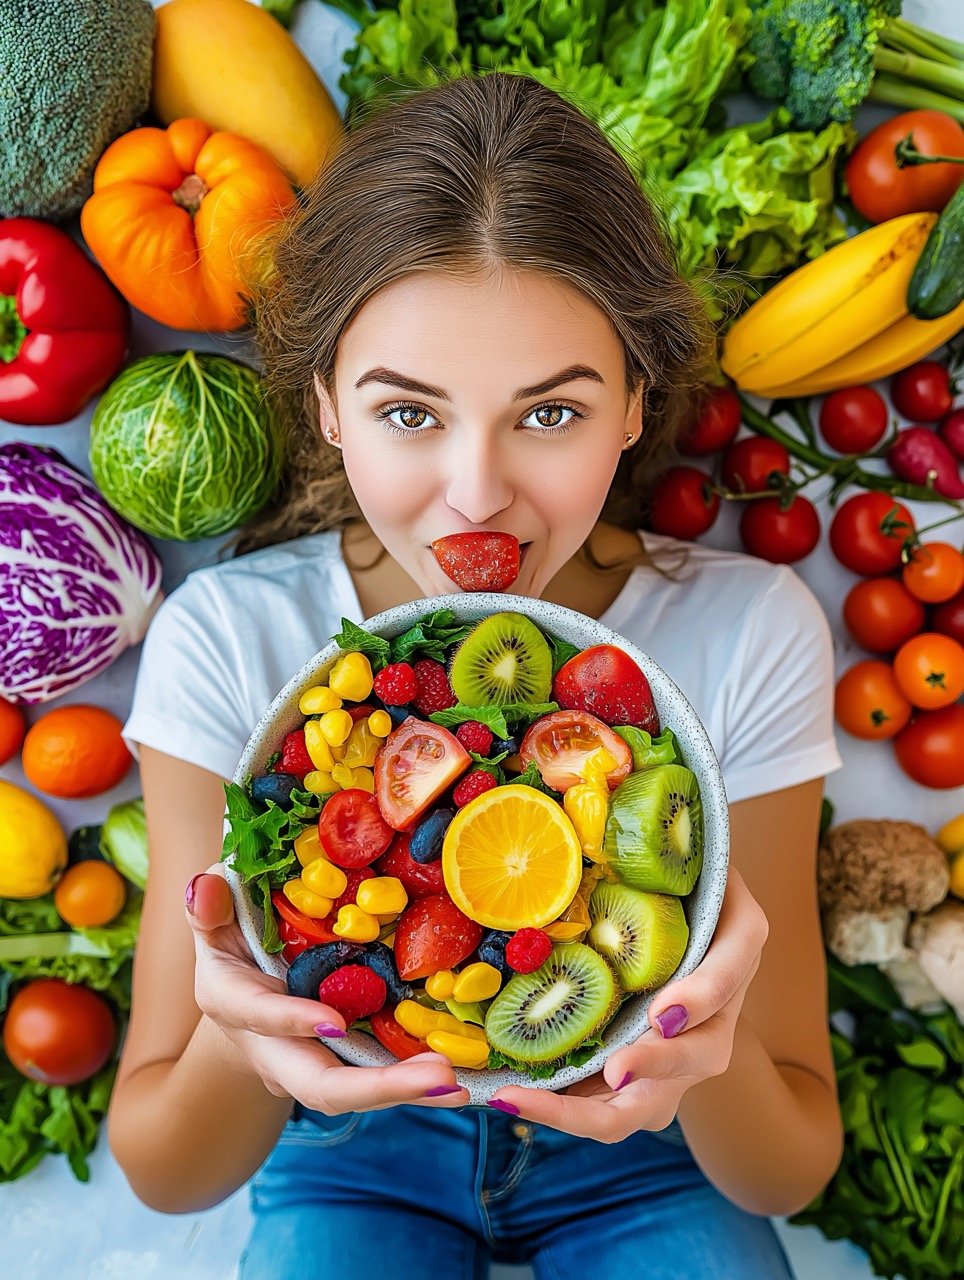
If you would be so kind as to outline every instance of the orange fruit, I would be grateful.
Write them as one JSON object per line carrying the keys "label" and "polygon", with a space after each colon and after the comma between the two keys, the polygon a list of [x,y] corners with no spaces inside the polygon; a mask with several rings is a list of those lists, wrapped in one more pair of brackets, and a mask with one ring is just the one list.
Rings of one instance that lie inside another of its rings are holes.
{"label": "orange fruit", "polygon": [[26,731],[26,724],[22,710],[17,706],[0,697],[0,765],[7,763],[20,750]]}
{"label": "orange fruit", "polygon": [[45,714],[29,728],[23,744],[22,763],[26,778],[41,792],[65,798],[82,798],[97,795],[114,787],[125,775],[132,762],[132,757],[121,737],[122,723],[110,712],[92,705],[79,704],[58,708]]}
{"label": "orange fruit", "polygon": [[560,805],[548,796],[526,785],[500,785],[476,797],[456,813],[445,834],[442,853],[443,879],[450,897],[464,914],[487,927],[511,931],[525,927],[541,927],[556,919],[574,898],[581,882],[582,854],[574,826]]}
{"label": "orange fruit", "polygon": [[73,927],[96,927],[108,924],[119,915],[126,902],[126,886],[123,878],[115,868],[105,862],[89,859],[69,867],[59,881],[54,892],[54,905],[61,917]]}

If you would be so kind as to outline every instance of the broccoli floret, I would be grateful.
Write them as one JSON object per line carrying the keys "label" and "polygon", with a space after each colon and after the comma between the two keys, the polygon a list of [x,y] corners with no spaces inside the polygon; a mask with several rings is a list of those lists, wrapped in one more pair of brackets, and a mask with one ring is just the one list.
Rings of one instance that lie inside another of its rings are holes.
{"label": "broccoli floret", "polygon": [[102,153],[114,139],[129,129],[147,109],[150,93],[155,12],[148,0],[3,0],[0,34],[0,215],[63,219],[77,212],[92,190],[92,173]]}

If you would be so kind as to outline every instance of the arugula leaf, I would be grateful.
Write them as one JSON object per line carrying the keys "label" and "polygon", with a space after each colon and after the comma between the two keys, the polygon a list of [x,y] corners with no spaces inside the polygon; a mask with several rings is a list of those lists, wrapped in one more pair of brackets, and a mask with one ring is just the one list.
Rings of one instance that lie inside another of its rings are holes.
{"label": "arugula leaf", "polygon": [[342,630],[331,638],[343,651],[359,651],[369,658],[373,673],[376,673],[390,662],[390,647],[388,641],[367,631],[343,616],[341,620]]}
{"label": "arugula leaf", "polygon": [[537,718],[560,709],[557,702],[532,703],[518,702],[498,706],[492,705],[472,707],[459,703],[452,707],[430,714],[430,720],[445,727],[450,728],[470,720],[477,720],[491,729],[495,736],[503,739],[511,736],[508,725],[524,723],[526,727]]}

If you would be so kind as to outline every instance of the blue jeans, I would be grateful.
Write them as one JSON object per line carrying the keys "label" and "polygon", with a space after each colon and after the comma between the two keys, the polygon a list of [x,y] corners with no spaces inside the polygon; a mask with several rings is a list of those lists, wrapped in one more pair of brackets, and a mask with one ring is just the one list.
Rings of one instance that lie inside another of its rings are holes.
{"label": "blue jeans", "polygon": [[486,1280],[490,1262],[531,1266],[538,1280],[794,1280],[770,1220],[741,1210],[719,1193],[699,1170],[676,1123],[660,1133],[639,1132],[617,1144],[603,1144],[519,1120],[491,1108],[468,1106],[454,1111],[407,1106],[328,1117],[297,1105],[275,1148],[249,1184],[254,1226],[240,1263],[239,1280],[376,1280]]}

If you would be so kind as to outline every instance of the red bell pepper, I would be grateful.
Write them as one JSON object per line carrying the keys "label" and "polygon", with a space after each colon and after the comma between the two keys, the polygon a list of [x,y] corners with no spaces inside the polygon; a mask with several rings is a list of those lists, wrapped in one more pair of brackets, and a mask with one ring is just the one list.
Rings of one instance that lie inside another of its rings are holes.
{"label": "red bell pepper", "polygon": [[0,219],[0,418],[21,425],[57,425],[73,419],[119,370],[127,350],[129,308],[100,270],[65,232],[44,221],[27,218]]}

